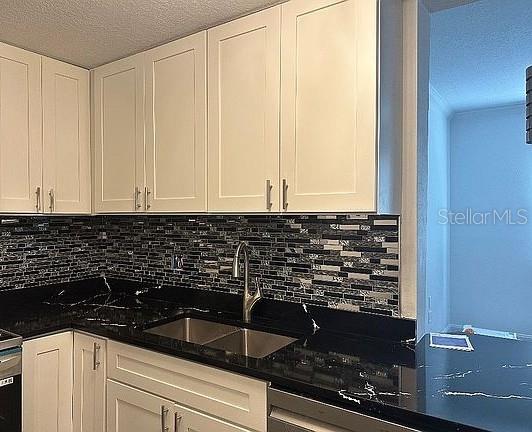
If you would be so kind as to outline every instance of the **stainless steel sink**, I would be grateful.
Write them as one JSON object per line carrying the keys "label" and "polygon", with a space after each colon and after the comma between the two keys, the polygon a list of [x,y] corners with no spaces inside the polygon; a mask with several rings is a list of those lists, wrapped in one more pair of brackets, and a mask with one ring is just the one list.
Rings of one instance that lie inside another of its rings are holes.
{"label": "stainless steel sink", "polygon": [[146,332],[166,337],[193,343],[247,356],[257,358],[262,358],[280,349],[297,340],[297,339],[285,336],[254,330],[223,324],[205,320],[192,318],[182,318],[175,321],[161,325],[145,330]]}
{"label": "stainless steel sink", "polygon": [[146,332],[197,344],[204,345],[212,341],[232,333],[238,332],[241,328],[214,322],[192,318],[183,318],[178,320],[149,329],[145,330]]}
{"label": "stainless steel sink", "polygon": [[284,347],[297,340],[297,339],[285,336],[243,328],[235,332],[223,337],[217,339],[207,344],[207,346],[255,358],[262,358]]}

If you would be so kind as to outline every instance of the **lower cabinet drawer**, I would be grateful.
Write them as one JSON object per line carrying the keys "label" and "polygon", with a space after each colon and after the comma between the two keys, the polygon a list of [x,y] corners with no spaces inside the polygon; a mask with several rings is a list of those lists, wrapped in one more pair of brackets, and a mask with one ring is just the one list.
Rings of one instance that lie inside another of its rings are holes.
{"label": "lower cabinet drawer", "polygon": [[217,418],[260,432],[265,432],[267,427],[267,383],[225,371],[143,349],[116,342],[108,341],[108,377],[112,379],[138,388]]}
{"label": "lower cabinet drawer", "polygon": [[224,421],[176,404],[171,401],[159,397],[146,392],[108,379],[107,386],[107,416],[109,420],[108,432],[158,431],[177,432],[253,432],[249,429],[233,425]]}
{"label": "lower cabinet drawer", "polygon": [[251,432],[251,430],[237,426],[187,408],[175,404],[174,408],[175,412],[174,416],[175,431],[178,432]]}

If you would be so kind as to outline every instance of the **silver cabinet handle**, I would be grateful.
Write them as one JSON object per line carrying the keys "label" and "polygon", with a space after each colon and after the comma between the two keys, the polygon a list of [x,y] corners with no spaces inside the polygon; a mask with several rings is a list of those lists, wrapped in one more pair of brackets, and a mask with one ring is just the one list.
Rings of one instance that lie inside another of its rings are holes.
{"label": "silver cabinet handle", "polygon": [[166,425],[166,420],[169,409],[162,405],[161,410],[161,432],[168,432],[169,428]]}
{"label": "silver cabinet handle", "polygon": [[41,204],[41,187],[37,187],[36,190],[35,195],[36,193],[36,203],[35,207],[37,212],[41,211],[40,210]]}
{"label": "silver cabinet handle", "polygon": [[271,210],[272,208],[271,192],[272,190],[271,180],[266,180],[266,206],[267,210]]}
{"label": "silver cabinet handle", "polygon": [[101,364],[99,360],[99,352],[101,348],[99,344],[95,342],[94,341],[93,352],[93,369],[95,372],[100,365]]}
{"label": "silver cabinet handle", "polygon": [[55,189],[51,188],[48,193],[49,197],[49,208],[50,212],[54,212],[55,208],[55,197],[54,190]]}
{"label": "silver cabinet handle", "polygon": [[0,358],[0,364],[6,363],[13,360],[18,359],[20,358],[20,354],[17,355],[9,357],[4,357]]}
{"label": "silver cabinet handle", "polygon": [[174,418],[174,432],[178,432],[179,430],[179,426],[181,422],[182,418],[182,415],[181,415],[176,412],[175,411]]}
{"label": "silver cabinet handle", "polygon": [[136,210],[140,209],[141,207],[139,200],[141,192],[139,188],[140,187],[135,187],[134,197],[135,209]]}
{"label": "silver cabinet handle", "polygon": [[288,183],[286,179],[283,179],[282,185],[283,193],[283,210],[287,210],[288,208],[288,196],[287,198],[288,190]]}
{"label": "silver cabinet handle", "polygon": [[145,209],[148,210],[152,207],[151,206],[150,202],[149,197],[151,193],[149,188],[147,185],[145,188]]}

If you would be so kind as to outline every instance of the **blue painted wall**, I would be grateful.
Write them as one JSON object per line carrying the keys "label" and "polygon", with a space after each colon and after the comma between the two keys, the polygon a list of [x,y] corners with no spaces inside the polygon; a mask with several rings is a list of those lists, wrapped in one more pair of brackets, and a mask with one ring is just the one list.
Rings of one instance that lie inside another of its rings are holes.
{"label": "blue painted wall", "polygon": [[439,216],[440,209],[446,209],[449,205],[449,116],[444,103],[435,89],[431,88],[429,103],[428,163],[428,180],[427,193],[428,197],[427,218],[427,245],[426,292],[426,305],[423,319],[425,324],[420,333],[444,331],[448,324],[449,303],[448,298],[449,252],[449,225],[440,223]]}
{"label": "blue painted wall", "polygon": [[524,104],[461,113],[453,115],[450,125],[450,207],[453,212],[466,212],[467,208],[475,212],[486,212],[512,210],[512,222],[522,221],[516,213],[519,209],[527,209],[529,223],[512,225],[505,222],[493,223],[493,217],[483,217],[492,221],[485,224],[450,224],[450,282],[449,286],[450,322],[454,324],[471,324],[478,327],[532,334],[532,196],[532,146],[525,144]]}

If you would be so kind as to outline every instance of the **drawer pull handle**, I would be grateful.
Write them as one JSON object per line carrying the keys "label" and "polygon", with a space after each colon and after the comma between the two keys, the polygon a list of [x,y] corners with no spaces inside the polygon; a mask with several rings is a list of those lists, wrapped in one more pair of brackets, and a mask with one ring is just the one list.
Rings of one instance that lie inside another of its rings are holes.
{"label": "drawer pull handle", "polygon": [[55,199],[54,190],[55,189],[51,188],[48,193],[49,197],[49,208],[50,212],[54,212],[55,208]]}
{"label": "drawer pull handle", "polygon": [[99,357],[100,345],[95,342],[94,344],[93,351],[93,369],[95,372],[100,365]]}
{"label": "drawer pull handle", "polygon": [[272,190],[271,180],[266,180],[266,206],[267,210],[271,210],[272,208],[271,192]]}
{"label": "drawer pull handle", "polygon": [[135,210],[137,210],[141,208],[141,203],[140,205],[139,199],[141,192],[139,188],[135,186],[134,199]]}
{"label": "drawer pull handle", "polygon": [[41,187],[37,187],[36,190],[35,195],[36,193],[36,203],[35,207],[37,212],[41,211],[40,210],[41,192]]}
{"label": "drawer pull handle", "polygon": [[181,422],[182,418],[182,415],[180,415],[176,412],[174,415],[174,432],[178,432],[179,430],[179,426]]}
{"label": "drawer pull handle", "polygon": [[148,186],[146,186],[145,189],[145,209],[146,211],[150,209],[151,207],[150,200],[150,196],[151,192]]}
{"label": "drawer pull handle", "polygon": [[283,210],[287,211],[286,210],[288,209],[288,183],[286,179],[283,179]]}
{"label": "drawer pull handle", "polygon": [[161,410],[161,432],[168,432],[169,428],[166,425],[166,420],[169,409],[162,405]]}

